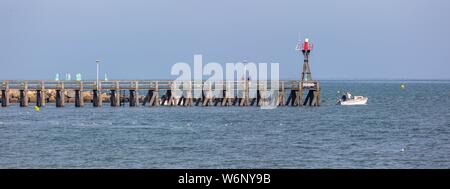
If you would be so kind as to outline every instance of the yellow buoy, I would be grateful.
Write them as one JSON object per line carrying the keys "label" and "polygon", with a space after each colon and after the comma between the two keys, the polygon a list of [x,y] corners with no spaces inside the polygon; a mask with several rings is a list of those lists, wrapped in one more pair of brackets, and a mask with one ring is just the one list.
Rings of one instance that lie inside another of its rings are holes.
{"label": "yellow buoy", "polygon": [[34,107],[35,111],[39,111],[40,109],[40,107],[38,106],[36,106]]}
{"label": "yellow buoy", "polygon": [[401,84],[400,87],[401,89],[405,89],[406,85],[405,87],[405,84]]}

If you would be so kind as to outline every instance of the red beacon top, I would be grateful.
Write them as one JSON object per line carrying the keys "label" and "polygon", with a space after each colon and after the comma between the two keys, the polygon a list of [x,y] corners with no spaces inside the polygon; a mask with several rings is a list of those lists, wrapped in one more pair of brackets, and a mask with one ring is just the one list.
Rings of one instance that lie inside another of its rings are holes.
{"label": "red beacon top", "polygon": [[313,44],[309,42],[309,39],[307,38],[302,42],[304,43],[299,43],[297,47],[297,50],[302,51],[308,52],[312,50],[313,48]]}
{"label": "red beacon top", "polygon": [[303,44],[303,46],[302,50],[309,51],[307,50],[311,50],[309,44],[309,40],[310,39],[306,38]]}

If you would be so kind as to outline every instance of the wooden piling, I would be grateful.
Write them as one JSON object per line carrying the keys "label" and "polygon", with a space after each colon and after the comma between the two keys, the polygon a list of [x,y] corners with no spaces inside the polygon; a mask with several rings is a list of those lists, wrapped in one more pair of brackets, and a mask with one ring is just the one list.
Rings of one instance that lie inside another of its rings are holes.
{"label": "wooden piling", "polygon": [[129,100],[130,98],[130,106],[132,107],[139,106],[139,89],[138,85],[139,87],[138,81],[133,81],[135,82],[131,82],[130,90],[131,89],[129,92],[130,94]]}
{"label": "wooden piling", "polygon": [[45,90],[45,85],[43,81],[40,81],[40,86],[37,88],[36,93],[36,106],[41,107],[45,106],[46,102],[46,95],[47,97]]}
{"label": "wooden piling", "polygon": [[9,104],[9,90],[2,90],[2,100],[1,104],[2,102],[2,107],[7,107]]}
{"label": "wooden piling", "polygon": [[320,88],[319,83],[316,84],[316,88],[317,89],[313,90],[313,98],[312,105],[315,106],[320,106]]}
{"label": "wooden piling", "polygon": [[10,82],[6,81],[2,83],[2,87],[1,94],[2,92],[1,96],[2,94],[1,101],[2,107],[7,107],[9,104],[9,83]]}
{"label": "wooden piling", "polygon": [[262,83],[259,88],[257,96],[258,100],[257,101],[257,106],[264,106],[269,105],[269,102],[268,89],[266,85],[266,83]]}
{"label": "wooden piling", "polygon": [[226,88],[226,90],[224,92],[224,99],[222,101],[222,106],[229,106],[233,105],[234,97],[233,91],[232,89],[232,85],[231,85],[227,82],[225,82]]}
{"label": "wooden piling", "polygon": [[120,106],[120,89],[118,81],[117,83],[116,81],[113,87],[110,91],[110,106],[112,107],[116,107]]}
{"label": "wooden piling", "polygon": [[56,107],[64,107],[65,100],[64,87],[64,83],[60,82],[58,82],[58,85],[56,91]]}
{"label": "wooden piling", "polygon": [[311,106],[312,104],[312,102],[314,98],[314,90],[309,90],[304,102],[303,105],[306,105]]}
{"label": "wooden piling", "polygon": [[[156,81],[154,90],[152,95],[150,95],[151,99],[150,97],[150,106],[159,106],[161,102],[161,99],[159,95],[159,85],[158,81]],[[150,87],[150,91],[152,89],[151,85]]]}
{"label": "wooden piling", "polygon": [[98,82],[95,82],[93,91],[93,107],[102,107],[103,101],[102,95],[101,92],[101,82],[97,83]]}
{"label": "wooden piling", "polygon": [[43,105],[43,100],[44,102],[43,98],[44,99],[42,94],[42,90],[38,89],[40,90],[36,90],[36,106],[38,107],[42,107]]}
{"label": "wooden piling", "polygon": [[277,96],[276,106],[285,106],[285,85],[283,81],[281,81],[279,86],[280,88],[278,92],[278,98]]}
{"label": "wooden piling", "polygon": [[97,89],[93,90],[93,106],[96,107],[101,107],[102,105],[102,101],[103,101],[102,99],[100,90],[95,90]]}
{"label": "wooden piling", "polygon": [[81,82],[77,83],[79,84],[79,88],[77,89],[75,89],[75,107],[83,107],[84,105],[84,101],[82,93],[83,89],[83,83]]}
{"label": "wooden piling", "polygon": [[22,85],[22,89],[19,90],[19,97],[20,107],[27,107],[28,105],[28,100],[29,102],[28,95],[28,86],[27,82],[23,82]]}
{"label": "wooden piling", "polygon": [[188,86],[188,91],[186,93],[186,99],[184,105],[185,106],[192,106],[193,104],[193,100],[192,87],[192,83],[190,80]]}
{"label": "wooden piling", "polygon": [[303,106],[303,81],[300,81],[299,84],[298,95],[297,93],[298,97],[297,97],[298,99],[298,106]]}
{"label": "wooden piling", "polygon": [[118,94],[120,91],[114,89],[110,91],[110,106],[112,107],[116,107],[120,105],[120,94]]}
{"label": "wooden piling", "polygon": [[[202,95],[204,96],[202,105],[205,106],[210,106],[213,100],[212,86],[211,82],[208,82],[207,87],[207,89],[206,94]],[[204,86],[206,83],[205,81]],[[204,93],[204,90],[203,91]]]}
{"label": "wooden piling", "polygon": [[75,90],[75,107],[82,107],[84,106],[84,102],[82,94],[82,91],[80,90]]}
{"label": "wooden piling", "polygon": [[135,107],[138,103],[138,99],[136,98],[138,98],[136,94],[137,92],[137,90],[129,90],[129,103],[130,107]]}

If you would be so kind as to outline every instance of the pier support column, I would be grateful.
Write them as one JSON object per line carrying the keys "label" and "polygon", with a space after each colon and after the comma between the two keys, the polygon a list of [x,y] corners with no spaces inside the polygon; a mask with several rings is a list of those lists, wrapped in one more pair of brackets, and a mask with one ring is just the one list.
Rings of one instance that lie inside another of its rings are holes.
{"label": "pier support column", "polygon": [[111,107],[115,107],[120,106],[120,90],[111,90],[110,99],[110,103]]}
{"label": "pier support column", "polygon": [[120,88],[120,83],[117,81],[116,81],[110,92],[110,103],[111,107],[117,107],[121,105],[121,101]]}
{"label": "pier support column", "polygon": [[303,105],[315,106],[319,106],[320,104],[320,88],[319,83],[316,83],[316,87],[310,90],[309,91],[303,103]]}
{"label": "pier support column", "polygon": [[224,98],[222,102],[222,106],[229,106],[233,105],[234,99],[234,91],[232,89],[232,85],[234,84],[226,83],[226,90],[224,90]]}
{"label": "pier support column", "polygon": [[65,100],[64,87],[64,83],[58,83],[56,91],[56,107],[64,107]]}
{"label": "pier support column", "polygon": [[[153,96],[153,90],[148,90],[148,92],[144,99],[142,103],[142,106],[146,106],[146,104],[150,102]],[[151,107],[153,104],[150,104]]]}
{"label": "pier support column", "polygon": [[139,106],[139,85],[138,81],[133,81],[135,82],[131,82],[130,87],[129,96],[130,106],[132,107]]}
{"label": "pier support column", "polygon": [[161,105],[166,105],[173,106],[177,105],[175,101],[175,99],[173,95],[172,96],[172,91],[173,90],[169,89],[166,91],[165,98],[162,100]]}
{"label": "pier support column", "polygon": [[84,105],[84,100],[82,92],[84,88],[84,86],[82,81],[78,81],[79,87],[78,89],[75,89],[75,107],[83,107]]}
{"label": "pier support column", "polygon": [[7,107],[9,104],[9,90],[3,90],[1,91],[2,93],[1,106],[3,107]]}
{"label": "pier support column", "polygon": [[297,96],[298,102],[298,106],[303,106],[303,83],[301,80],[299,83],[298,98]]}
{"label": "pier support column", "polygon": [[96,107],[101,107],[102,105],[102,101],[101,92],[98,90],[93,90],[93,106]]}
{"label": "pier support column", "polygon": [[285,104],[285,87],[284,82],[280,82],[280,84],[281,84],[279,89],[277,98],[276,103],[277,106],[284,106]]}
{"label": "pier support column", "polygon": [[307,105],[311,106],[312,104],[312,102],[314,98],[314,90],[309,90],[307,95],[304,101],[303,105]]}
{"label": "pier support column", "polygon": [[192,88],[192,84],[190,80],[189,82],[188,89],[186,93],[186,97],[184,102],[183,105],[186,106],[192,106],[193,104],[193,99]]}
{"label": "pier support column", "polygon": [[46,102],[46,98],[47,96],[45,90],[45,86],[44,81],[40,81],[40,87],[37,88],[36,93],[36,106],[41,107],[45,106]]}
{"label": "pier support column", "polygon": [[44,90],[38,89],[40,90],[36,90],[36,106],[41,107],[45,106],[46,100],[45,96],[46,96],[45,90]]}
{"label": "pier support column", "polygon": [[27,107],[28,105],[28,100],[29,102],[28,95],[28,85],[26,81],[25,82],[21,84],[23,88],[19,90],[19,97],[20,107]]}
{"label": "pier support column", "polygon": [[27,96],[28,90],[20,90],[20,94],[18,95],[20,95],[19,99],[20,103],[20,107],[27,107],[28,105],[28,94]]}
{"label": "pier support column", "polygon": [[75,90],[75,107],[83,107],[84,105],[84,100],[82,95],[82,91],[80,90]]}
{"label": "pier support column", "polygon": [[153,93],[152,97],[151,95],[150,106],[159,106],[161,103],[161,99],[159,95],[159,91],[157,88]]}
{"label": "pier support column", "polygon": [[60,89],[57,89],[56,92],[56,107],[64,107],[65,99],[64,91]]}
{"label": "pier support column", "polygon": [[139,101],[138,96],[138,92],[135,90],[131,90],[130,89],[129,94],[130,107],[134,107],[138,105],[139,102],[137,101]]}
{"label": "pier support column", "polygon": [[315,106],[320,106],[320,87],[318,82],[316,85],[316,90],[314,90],[313,95],[313,99],[314,97],[312,105]]}

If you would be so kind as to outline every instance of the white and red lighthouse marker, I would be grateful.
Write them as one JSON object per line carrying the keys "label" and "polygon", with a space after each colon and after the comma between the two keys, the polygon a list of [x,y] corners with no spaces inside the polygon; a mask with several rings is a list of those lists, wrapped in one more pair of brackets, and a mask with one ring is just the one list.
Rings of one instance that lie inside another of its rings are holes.
{"label": "white and red lighthouse marker", "polygon": [[309,42],[309,38],[305,38],[303,42],[301,40],[297,45],[297,46],[296,50],[300,51],[303,55],[304,57],[304,61],[302,73],[301,78],[302,81],[307,81],[312,80],[309,64],[309,55],[311,51],[313,48],[313,44]]}

